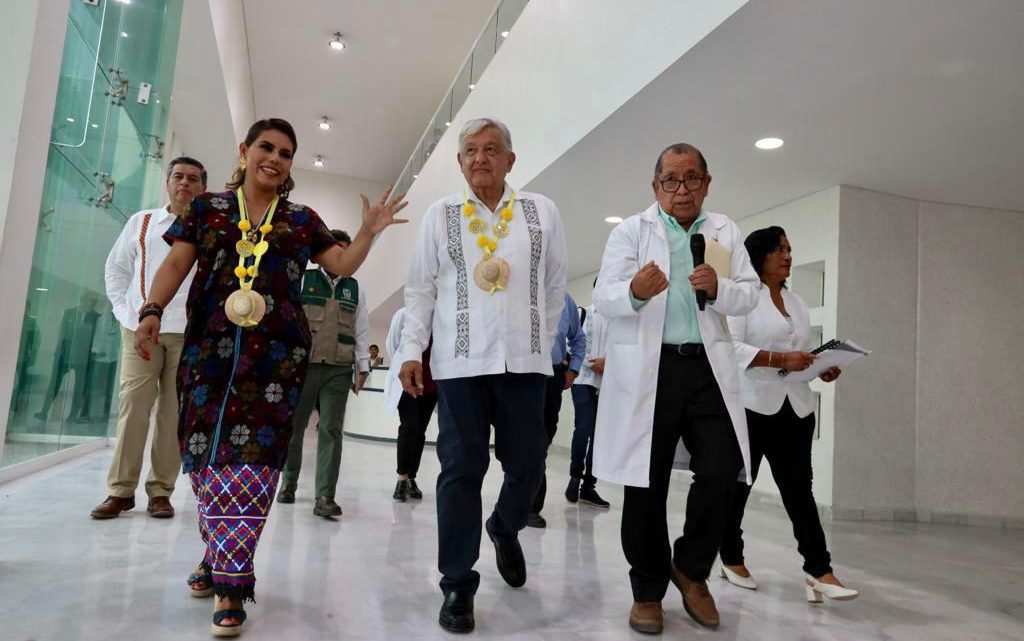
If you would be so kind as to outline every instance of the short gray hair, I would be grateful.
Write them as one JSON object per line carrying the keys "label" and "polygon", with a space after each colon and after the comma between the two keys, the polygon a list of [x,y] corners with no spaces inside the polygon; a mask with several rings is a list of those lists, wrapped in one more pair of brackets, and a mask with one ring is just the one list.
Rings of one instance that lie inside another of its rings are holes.
{"label": "short gray hair", "polygon": [[510,151],[513,150],[510,131],[507,126],[499,120],[491,118],[476,118],[468,121],[463,127],[459,136],[459,151],[461,152],[464,146],[466,139],[476,135],[486,128],[492,127],[497,129],[503,135],[506,150]]}

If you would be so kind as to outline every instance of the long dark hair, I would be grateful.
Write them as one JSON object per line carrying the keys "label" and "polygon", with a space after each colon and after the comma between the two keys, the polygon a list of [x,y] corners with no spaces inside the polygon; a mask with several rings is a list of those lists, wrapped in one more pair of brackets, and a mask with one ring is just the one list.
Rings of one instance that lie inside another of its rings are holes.
{"label": "long dark hair", "polygon": [[767,256],[781,245],[782,238],[786,236],[785,230],[778,226],[772,226],[757,230],[750,233],[745,240],[744,244],[750,257],[753,266],[759,277],[763,277],[764,264]]}
{"label": "long dark hair", "polygon": [[[297,149],[297,137],[294,129],[288,121],[280,118],[270,118],[257,121],[249,129],[244,142],[246,146],[251,146],[263,132],[272,130],[277,131],[287,136],[293,145],[293,154]],[[226,189],[235,190],[244,184],[246,170],[238,166],[235,170],[231,178],[226,184]],[[295,183],[290,173],[285,181],[278,189],[278,193],[282,198],[287,198],[291,190],[295,189]]]}

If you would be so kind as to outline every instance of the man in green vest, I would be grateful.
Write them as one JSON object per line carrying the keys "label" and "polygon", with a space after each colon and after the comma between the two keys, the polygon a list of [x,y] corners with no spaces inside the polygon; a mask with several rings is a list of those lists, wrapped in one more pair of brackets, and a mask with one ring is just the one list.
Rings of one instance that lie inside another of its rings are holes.
{"label": "man in green vest", "polygon": [[[342,510],[335,500],[342,450],[342,432],[349,389],[358,394],[365,383],[369,370],[369,356],[367,348],[369,333],[368,315],[365,300],[358,282],[352,278],[341,278],[318,267],[306,271],[303,281],[302,302],[312,335],[309,370],[294,417],[293,431],[277,499],[279,503],[294,503],[301,466],[304,433],[314,408],[319,408],[320,416],[316,463],[314,515],[326,517],[341,516]],[[345,231],[331,230],[342,249],[346,249],[352,240]],[[353,381],[353,373],[357,368],[358,374]]]}

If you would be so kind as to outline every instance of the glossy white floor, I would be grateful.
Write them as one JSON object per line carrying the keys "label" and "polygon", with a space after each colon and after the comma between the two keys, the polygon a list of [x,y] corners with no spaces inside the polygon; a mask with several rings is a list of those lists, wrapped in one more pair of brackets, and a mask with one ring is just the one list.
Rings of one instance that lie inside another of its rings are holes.
{"label": "glossy white floor", "polygon": [[[748,561],[762,587],[754,593],[714,580],[710,583],[722,614],[722,628],[713,632],[698,628],[684,613],[675,588],[668,588],[665,638],[865,640],[870,639],[1024,639],[1024,536],[1019,532],[936,525],[845,523],[826,524],[838,575],[863,592],[858,601],[810,606],[804,602],[799,559],[782,508],[753,506],[747,513]],[[189,598],[183,580],[201,556],[192,498],[185,482],[180,483],[173,499],[179,515],[168,521],[146,517],[144,491],[138,491],[139,508],[118,519],[101,522],[89,520],[89,509],[103,498],[109,449],[0,487],[0,638],[7,640],[208,639],[211,601]],[[296,505],[275,505],[257,555],[257,603],[250,606],[245,639],[450,639],[435,623],[441,598],[437,588],[435,511],[432,482],[439,465],[428,447],[420,478],[428,496],[420,503],[392,503],[394,445],[346,439],[339,499],[346,513],[336,522],[312,516],[312,465],[308,465]],[[599,488],[613,504],[611,512],[568,506],[561,494],[567,476],[565,455],[552,456],[546,531],[526,529],[521,535],[530,573],[526,587],[516,590],[504,586],[494,567],[493,549],[487,541],[481,548],[476,639],[643,639],[626,627],[631,598],[618,536],[622,491],[606,485]],[[485,503],[494,501],[500,481],[495,461],[485,487]],[[673,494],[672,519],[678,531],[684,496],[682,484]],[[308,438],[306,461],[311,461],[315,439]]]}

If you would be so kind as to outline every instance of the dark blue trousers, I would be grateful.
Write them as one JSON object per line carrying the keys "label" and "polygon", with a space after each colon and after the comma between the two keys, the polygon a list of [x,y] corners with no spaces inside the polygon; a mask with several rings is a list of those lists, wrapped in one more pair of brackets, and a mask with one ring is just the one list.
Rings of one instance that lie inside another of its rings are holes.
{"label": "dark blue trousers", "polygon": [[479,574],[472,569],[478,558],[482,532],[482,514],[481,487],[490,462],[489,442],[491,425],[495,427],[495,454],[504,471],[504,481],[491,517],[492,531],[496,536],[515,537],[526,524],[531,505],[543,473],[547,439],[544,421],[545,376],[540,374],[505,374],[439,380],[439,432],[436,449],[441,465],[437,483],[438,545],[438,566],[442,576],[440,587],[445,594],[457,590],[475,593],[479,583]]}
{"label": "dark blue trousers", "polygon": [[575,415],[574,430],[571,443],[570,468],[570,476],[576,479],[582,479],[584,487],[592,488],[596,485],[596,480],[592,473],[594,431],[598,404],[598,391],[594,386],[579,384],[572,386],[571,391]]}

